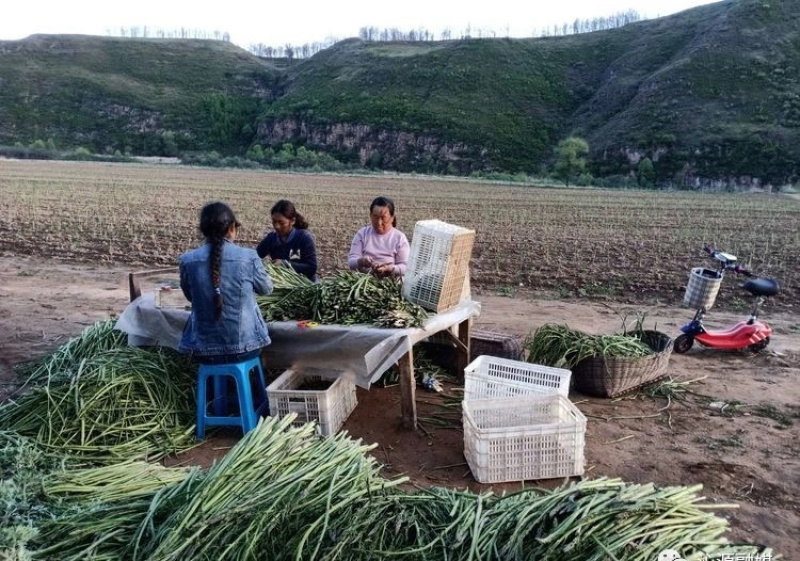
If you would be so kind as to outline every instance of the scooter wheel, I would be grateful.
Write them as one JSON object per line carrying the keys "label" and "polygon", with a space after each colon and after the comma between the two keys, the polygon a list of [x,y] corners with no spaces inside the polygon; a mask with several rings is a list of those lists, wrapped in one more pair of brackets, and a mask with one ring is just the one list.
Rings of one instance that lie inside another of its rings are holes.
{"label": "scooter wheel", "polygon": [[694,337],[684,334],[683,334],[675,339],[673,347],[674,352],[681,354],[685,353],[692,348],[694,341]]}
{"label": "scooter wheel", "polygon": [[751,353],[755,354],[760,352],[766,348],[770,342],[770,338],[766,336],[766,338],[762,340],[747,347],[747,350]]}

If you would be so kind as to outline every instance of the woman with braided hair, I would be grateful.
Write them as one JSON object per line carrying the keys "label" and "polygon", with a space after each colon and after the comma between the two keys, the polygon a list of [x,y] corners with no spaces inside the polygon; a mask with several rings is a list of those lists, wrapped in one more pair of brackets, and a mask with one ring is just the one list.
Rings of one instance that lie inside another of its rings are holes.
{"label": "woman with braided hair", "polygon": [[262,348],[270,344],[267,328],[255,300],[255,293],[266,295],[272,291],[273,284],[255,250],[239,247],[234,243],[240,226],[232,210],[225,203],[215,202],[204,206],[200,214],[200,230],[205,238],[205,244],[182,255],[179,260],[181,289],[192,305],[191,315],[184,329],[179,346],[181,352],[191,353],[202,364],[215,364],[238,362],[258,356]]}

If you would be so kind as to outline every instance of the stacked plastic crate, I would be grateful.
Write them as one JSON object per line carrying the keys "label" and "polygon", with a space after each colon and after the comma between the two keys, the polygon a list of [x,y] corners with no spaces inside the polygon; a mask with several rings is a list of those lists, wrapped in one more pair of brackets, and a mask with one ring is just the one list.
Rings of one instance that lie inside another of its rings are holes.
{"label": "stacked plastic crate", "polygon": [[407,271],[403,281],[403,295],[406,299],[434,312],[440,313],[448,310],[457,305],[465,298],[469,298],[469,264],[475,237],[474,231],[437,220],[425,220],[416,222],[413,235]]}
{"label": "stacked plastic crate", "polygon": [[[575,476],[583,473],[586,417],[568,400],[571,371],[552,368],[490,356],[479,356],[465,370],[465,395],[462,408],[464,431],[465,456],[475,478],[482,483]],[[443,312],[457,305],[468,295],[469,263],[475,236],[474,231],[437,220],[424,220],[416,223],[412,239],[409,263],[403,283],[403,294],[405,298],[437,313]]]}
{"label": "stacked plastic crate", "polygon": [[[356,388],[354,381],[345,373],[341,373],[333,380],[320,376],[288,369],[267,387],[270,415],[274,417],[282,417],[293,413],[297,416],[292,426],[300,426],[310,422],[317,422],[321,435],[328,436],[336,434],[357,405]],[[302,389],[306,385],[316,385],[323,386],[329,384],[327,388],[318,390]]]}
{"label": "stacked plastic crate", "polygon": [[465,369],[465,390],[462,412],[465,456],[475,479],[484,483],[567,477],[581,475],[584,470],[584,447],[587,419],[569,399],[570,371],[490,356],[480,356]]}

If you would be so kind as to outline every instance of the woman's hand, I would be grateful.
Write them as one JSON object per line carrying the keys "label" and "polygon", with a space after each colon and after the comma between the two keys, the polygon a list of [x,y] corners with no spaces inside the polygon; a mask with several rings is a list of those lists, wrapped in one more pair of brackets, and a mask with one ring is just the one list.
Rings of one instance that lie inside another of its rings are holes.
{"label": "woman's hand", "polygon": [[357,267],[360,269],[369,269],[373,268],[375,264],[371,257],[360,257],[357,262]]}
{"label": "woman's hand", "polygon": [[383,264],[377,266],[373,269],[375,274],[379,277],[385,277],[389,276],[393,273],[394,269],[394,264]]}
{"label": "woman's hand", "polygon": [[280,259],[273,259],[272,262],[274,265],[278,266],[282,265],[284,260]]}

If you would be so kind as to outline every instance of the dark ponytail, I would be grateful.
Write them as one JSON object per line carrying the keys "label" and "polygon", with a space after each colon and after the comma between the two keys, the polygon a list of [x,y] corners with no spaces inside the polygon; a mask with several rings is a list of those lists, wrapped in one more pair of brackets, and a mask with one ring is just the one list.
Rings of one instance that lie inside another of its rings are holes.
{"label": "dark ponytail", "polygon": [[210,265],[211,275],[214,291],[214,300],[217,319],[221,316],[223,304],[221,290],[221,274],[220,270],[224,241],[232,225],[240,226],[231,208],[221,202],[214,202],[204,206],[200,214],[200,231],[211,245]]}
{"label": "dark ponytail", "polygon": [[395,216],[395,208],[393,200],[387,197],[380,196],[373,200],[370,206],[370,214],[376,206],[381,207],[388,207],[390,215],[393,219],[392,226],[396,228],[397,226],[397,220]]}
{"label": "dark ponytail", "polygon": [[293,227],[297,229],[307,229],[309,225],[306,219],[300,214],[296,210],[295,206],[289,200],[279,200],[272,208],[270,212],[271,215],[278,213],[290,220],[294,219],[295,222]]}

